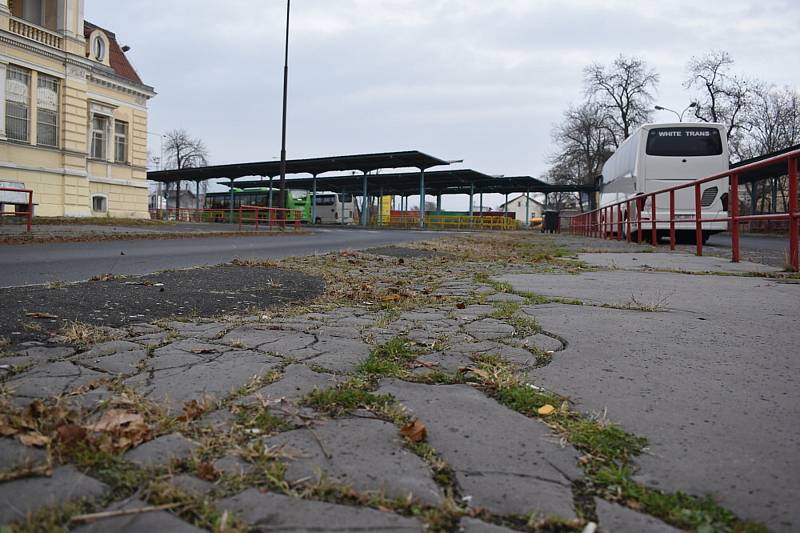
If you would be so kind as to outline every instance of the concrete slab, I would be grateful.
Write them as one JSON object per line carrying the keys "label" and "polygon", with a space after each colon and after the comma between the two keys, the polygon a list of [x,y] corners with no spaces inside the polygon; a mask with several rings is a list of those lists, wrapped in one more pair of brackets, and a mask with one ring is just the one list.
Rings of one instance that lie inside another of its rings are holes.
{"label": "concrete slab", "polygon": [[655,533],[678,533],[682,531],[654,518],[634,511],[616,504],[609,503],[603,500],[596,499],[596,511],[598,518],[600,529],[603,533],[638,533],[642,532]]}
{"label": "concrete slab", "polygon": [[142,467],[149,467],[169,464],[174,460],[181,460],[189,458],[197,446],[197,444],[179,434],[169,434],[146,443],[128,452],[123,456],[124,460],[128,461]]}
{"label": "concrete slab", "polygon": [[332,420],[322,423],[311,430],[301,429],[283,433],[265,441],[270,447],[285,446],[287,451],[297,454],[296,458],[287,461],[286,479],[293,483],[305,479],[315,482],[324,476],[362,492],[384,493],[391,498],[415,498],[431,505],[438,505],[442,497],[429,468],[420,458],[404,448],[402,439],[396,426],[382,420],[354,418]]}
{"label": "concrete slab", "polygon": [[303,364],[294,364],[285,368],[283,377],[278,381],[260,389],[253,394],[243,399],[241,403],[254,403],[260,398],[266,400],[273,400],[286,399],[292,401],[299,400],[316,389],[323,390],[334,386],[345,378],[315,372]]}
{"label": "concrete slab", "polygon": [[508,409],[469,386],[434,386],[413,384],[394,380],[383,380],[378,393],[393,395],[427,426],[429,444],[440,453],[453,469],[464,496],[471,496],[471,506],[486,508],[496,514],[504,515],[511,514],[523,515],[533,512],[569,518],[575,517],[571,481],[582,475],[576,465],[578,453],[573,449],[561,447],[557,439],[545,425]]}
{"label": "concrete slab", "polygon": [[593,301],[624,303],[637,288],[644,302],[666,294],[665,312],[646,312],[565,305],[536,306],[525,308],[546,330],[563,336],[570,344],[548,367],[531,372],[533,382],[571,397],[584,412],[607,411],[611,420],[651,440],[650,454],[639,458],[642,481],[664,490],[713,495],[743,518],[760,521],[779,532],[800,527],[800,486],[797,482],[800,459],[787,451],[796,449],[800,440],[798,420],[800,360],[797,355],[800,338],[797,322],[800,285],[784,284],[765,279],[611,271],[571,275],[525,275],[504,277],[515,289]]}
{"label": "concrete slab", "polygon": [[512,530],[504,527],[486,523],[480,520],[471,518],[463,518],[461,521],[461,528],[464,533],[510,533],[515,530]]}
{"label": "concrete slab", "polygon": [[0,438],[0,473],[8,472],[12,472],[21,468],[39,466],[47,463],[47,452],[44,450],[25,446],[15,440],[7,438]]}
{"label": "concrete slab", "polygon": [[732,263],[729,259],[707,256],[698,257],[694,254],[666,253],[595,253],[579,254],[578,259],[590,265],[595,266],[628,270],[655,269],[705,273],[706,272],[745,273],[754,272],[781,272],[780,268],[763,264],[744,261],[739,263]]}
{"label": "concrete slab", "polygon": [[30,514],[49,507],[54,507],[72,501],[84,499],[94,500],[99,498],[109,489],[106,485],[81,473],[74,466],[64,466],[54,470],[51,477],[37,477],[18,480],[0,484],[0,525],[24,519]]}

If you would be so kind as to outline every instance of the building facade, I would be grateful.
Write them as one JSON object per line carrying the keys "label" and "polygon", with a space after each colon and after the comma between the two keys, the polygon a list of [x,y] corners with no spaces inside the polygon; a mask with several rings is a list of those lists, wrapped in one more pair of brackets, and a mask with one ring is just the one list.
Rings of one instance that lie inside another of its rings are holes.
{"label": "building facade", "polygon": [[34,191],[35,214],[39,216],[147,218],[148,214],[147,153],[147,103],[155,94],[154,89],[144,84],[126,57],[114,33],[84,21],[84,0],[0,0],[0,171],[0,181],[18,183]]}
{"label": "building facade", "polygon": [[522,194],[515,198],[509,200],[507,204],[502,204],[498,207],[498,211],[505,212],[514,212],[516,220],[525,222],[527,212],[529,215],[530,219],[541,218],[545,209],[544,205],[530,197],[527,200],[528,206],[526,209],[526,195]]}

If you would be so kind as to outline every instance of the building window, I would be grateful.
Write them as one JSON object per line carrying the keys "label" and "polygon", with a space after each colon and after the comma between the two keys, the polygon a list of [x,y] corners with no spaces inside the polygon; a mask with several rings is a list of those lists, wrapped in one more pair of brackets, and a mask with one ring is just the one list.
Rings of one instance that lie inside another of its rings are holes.
{"label": "building window", "polygon": [[115,140],[114,144],[115,148],[115,163],[128,163],[128,126],[127,122],[117,121],[115,123]]}
{"label": "building window", "polygon": [[58,79],[40,74],[38,77],[37,90],[37,144],[45,146],[55,147],[59,147],[59,83]]}
{"label": "building window", "polygon": [[6,133],[8,139],[23,142],[29,142],[30,92],[30,72],[10,64],[7,69],[6,86]]}
{"label": "building window", "polygon": [[108,209],[107,201],[107,197],[99,195],[94,195],[96,196],[92,196],[92,211],[96,213],[106,213]]}
{"label": "building window", "polygon": [[106,45],[105,41],[102,37],[98,35],[94,39],[92,46],[94,57],[97,61],[102,62],[105,60],[106,50]]}
{"label": "building window", "polygon": [[106,160],[107,146],[107,135],[109,119],[104,116],[96,114],[92,116],[91,129],[91,148],[90,157],[95,159]]}

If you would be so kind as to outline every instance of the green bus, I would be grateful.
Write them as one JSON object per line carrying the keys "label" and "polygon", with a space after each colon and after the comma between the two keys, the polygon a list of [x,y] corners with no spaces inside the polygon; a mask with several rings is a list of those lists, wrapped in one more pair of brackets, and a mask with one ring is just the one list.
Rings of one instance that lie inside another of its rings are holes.
{"label": "green bus", "polygon": [[[205,201],[205,210],[211,210],[204,215],[205,220],[211,222],[226,222],[230,220],[229,214],[231,209],[231,192],[223,192],[207,193]],[[297,210],[301,211],[301,222],[309,223],[311,219],[311,194],[306,191],[292,190],[285,190],[285,207],[290,210],[287,221],[294,222]],[[247,189],[243,190],[233,188],[233,210],[238,211],[241,206],[248,206],[269,207],[270,188]],[[279,190],[272,190],[272,205],[276,208],[279,204]],[[254,219],[253,212],[243,214],[243,223]]]}

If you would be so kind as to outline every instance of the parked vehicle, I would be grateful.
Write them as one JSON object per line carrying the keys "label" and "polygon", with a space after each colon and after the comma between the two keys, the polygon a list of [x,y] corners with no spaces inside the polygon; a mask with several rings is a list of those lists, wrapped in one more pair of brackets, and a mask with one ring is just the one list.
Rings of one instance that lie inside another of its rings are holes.
{"label": "parked vehicle", "polygon": [[[642,126],[626,139],[604,165],[601,180],[600,207],[604,207],[648,193],[672,187],[706,177],[726,172],[730,167],[728,142],[724,125],[704,123],[674,123],[670,124],[650,124]],[[695,197],[692,187],[675,192],[675,212],[677,237],[679,241],[693,242],[696,236],[695,215]],[[729,178],[702,184],[702,219],[721,219],[727,217]],[[632,203],[630,213],[624,204],[620,210],[611,209],[612,234],[618,230],[620,214],[623,221],[631,220],[632,230],[636,235],[641,224],[644,237],[649,235],[653,215],[650,199],[641,204],[641,221],[637,219],[636,204]],[[657,234],[659,238],[669,234],[669,198],[667,194],[656,197],[656,210]],[[707,240],[710,235],[728,230],[725,221],[703,223],[703,241]]]}
{"label": "parked vehicle", "polygon": [[353,195],[325,192],[327,193],[317,193],[316,198],[316,224],[352,224],[355,222],[354,215],[355,207]]}

